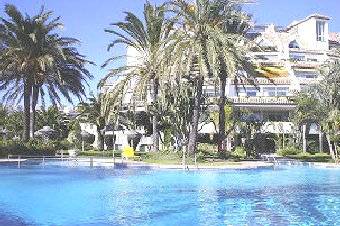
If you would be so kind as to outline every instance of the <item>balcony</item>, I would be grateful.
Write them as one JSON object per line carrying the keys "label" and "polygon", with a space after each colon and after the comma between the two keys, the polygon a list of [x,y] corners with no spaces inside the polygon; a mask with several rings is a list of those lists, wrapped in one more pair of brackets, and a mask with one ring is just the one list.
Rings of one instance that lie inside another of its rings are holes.
{"label": "balcony", "polygon": [[319,78],[298,78],[299,84],[302,85],[314,85],[319,83],[321,79]]}
{"label": "balcony", "polygon": [[295,104],[291,97],[283,97],[285,96],[278,97],[274,97],[252,96],[249,96],[245,97],[231,97],[227,98],[234,104],[241,105],[285,105],[293,105]]}
{"label": "balcony", "polygon": [[[291,83],[291,79],[287,78],[270,78],[272,79],[266,78],[255,78],[254,81],[256,84],[261,85],[274,85],[272,84],[279,85],[290,85]],[[240,81],[237,85],[252,85],[249,81],[245,80],[246,81]],[[231,79],[231,84],[234,85],[236,85],[233,79],[232,81]]]}
{"label": "balcony", "polygon": [[276,66],[281,67],[285,66],[285,62],[281,61],[283,60],[276,59],[278,60],[273,59],[269,60],[257,59],[252,62],[260,66]]}
{"label": "balcony", "polygon": [[294,67],[298,67],[311,68],[315,68],[321,65],[322,63],[323,62],[315,61],[308,61],[302,60],[304,61],[290,61],[291,66]]}

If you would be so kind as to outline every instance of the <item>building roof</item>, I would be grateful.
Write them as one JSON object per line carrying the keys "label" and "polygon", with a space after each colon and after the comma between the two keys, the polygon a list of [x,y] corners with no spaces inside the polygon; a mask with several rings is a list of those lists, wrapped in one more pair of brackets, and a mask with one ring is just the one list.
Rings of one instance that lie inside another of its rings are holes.
{"label": "building roof", "polygon": [[287,31],[300,24],[313,18],[324,20],[330,20],[330,17],[316,13],[314,14],[312,14],[303,19],[304,20],[296,21],[292,22],[287,28],[286,31]]}

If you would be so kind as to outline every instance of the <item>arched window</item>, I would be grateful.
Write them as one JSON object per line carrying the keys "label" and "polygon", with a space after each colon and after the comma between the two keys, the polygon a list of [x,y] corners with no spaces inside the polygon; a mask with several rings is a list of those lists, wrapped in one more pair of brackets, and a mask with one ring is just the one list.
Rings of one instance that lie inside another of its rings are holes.
{"label": "arched window", "polygon": [[289,48],[300,48],[299,45],[296,40],[294,40],[289,43]]}

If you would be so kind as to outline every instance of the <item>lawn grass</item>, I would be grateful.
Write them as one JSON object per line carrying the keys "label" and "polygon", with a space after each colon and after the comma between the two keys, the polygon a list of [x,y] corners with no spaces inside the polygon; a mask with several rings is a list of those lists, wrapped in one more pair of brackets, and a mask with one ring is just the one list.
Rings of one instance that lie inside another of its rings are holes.
{"label": "lawn grass", "polygon": [[199,162],[198,164],[201,166],[217,166],[232,165],[242,165],[242,162],[238,162],[226,161],[219,161],[215,162]]}
{"label": "lawn grass", "polygon": [[287,155],[288,158],[304,162],[319,162],[334,163],[334,160],[328,155]]}
{"label": "lawn grass", "polygon": [[[159,152],[149,152],[145,154],[142,158],[142,161],[148,163],[158,164],[163,165],[181,165],[182,163],[182,153],[178,152],[171,152],[161,151]],[[232,157],[230,160],[226,160],[214,159],[210,158],[197,159],[197,165],[204,166],[213,166],[234,165],[241,165],[242,163]],[[194,157],[187,157],[186,160],[186,164],[189,165],[194,165],[195,161]]]}
{"label": "lawn grass", "polygon": [[143,162],[148,163],[156,164],[165,165],[179,165],[181,164],[181,160],[177,160],[173,159],[175,160],[159,159],[152,159],[148,158],[146,159],[142,159]]}

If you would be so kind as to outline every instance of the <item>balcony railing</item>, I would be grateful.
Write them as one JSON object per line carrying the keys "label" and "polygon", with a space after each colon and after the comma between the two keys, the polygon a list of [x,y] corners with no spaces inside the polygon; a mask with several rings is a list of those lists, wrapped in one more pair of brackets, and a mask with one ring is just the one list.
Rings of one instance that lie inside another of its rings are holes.
{"label": "balcony railing", "polygon": [[300,86],[301,85],[312,85],[317,84],[319,83],[321,79],[319,78],[298,78]]}
{"label": "balcony railing", "polygon": [[[293,80],[289,78],[274,78],[270,79],[262,78],[256,78],[255,81],[256,81],[255,83],[259,85],[288,85],[292,84]],[[316,84],[320,82],[320,79],[318,78],[298,78],[299,83],[302,84]],[[245,80],[246,81],[240,82],[239,81],[238,85],[252,85],[251,83]],[[230,81],[232,85],[236,85],[234,81],[235,80],[232,80]]]}
{"label": "balcony railing", "polygon": [[235,104],[256,104],[263,105],[261,104],[272,105],[270,104],[276,105],[274,104],[283,105],[290,105],[294,104],[294,101],[290,98],[292,97],[262,97],[258,96],[260,97],[229,97],[228,100]]}
{"label": "balcony railing", "polygon": [[314,68],[320,66],[322,63],[323,62],[315,61],[316,62],[312,61],[290,61],[292,67],[303,67]]}
{"label": "balcony railing", "polygon": [[281,60],[265,60],[260,59],[252,61],[256,64],[260,65],[261,66],[281,66],[279,67],[285,66],[285,62],[284,62]]}
{"label": "balcony railing", "polygon": [[[272,84],[281,85],[287,85],[291,84],[291,79],[287,78],[273,78],[269,79],[265,78],[255,78],[255,83],[260,85],[263,84],[274,85]],[[240,85],[242,84],[245,85],[252,85],[251,83],[245,80],[245,81],[237,83]],[[235,84],[234,80],[231,80],[231,84],[234,85],[236,85]]]}

